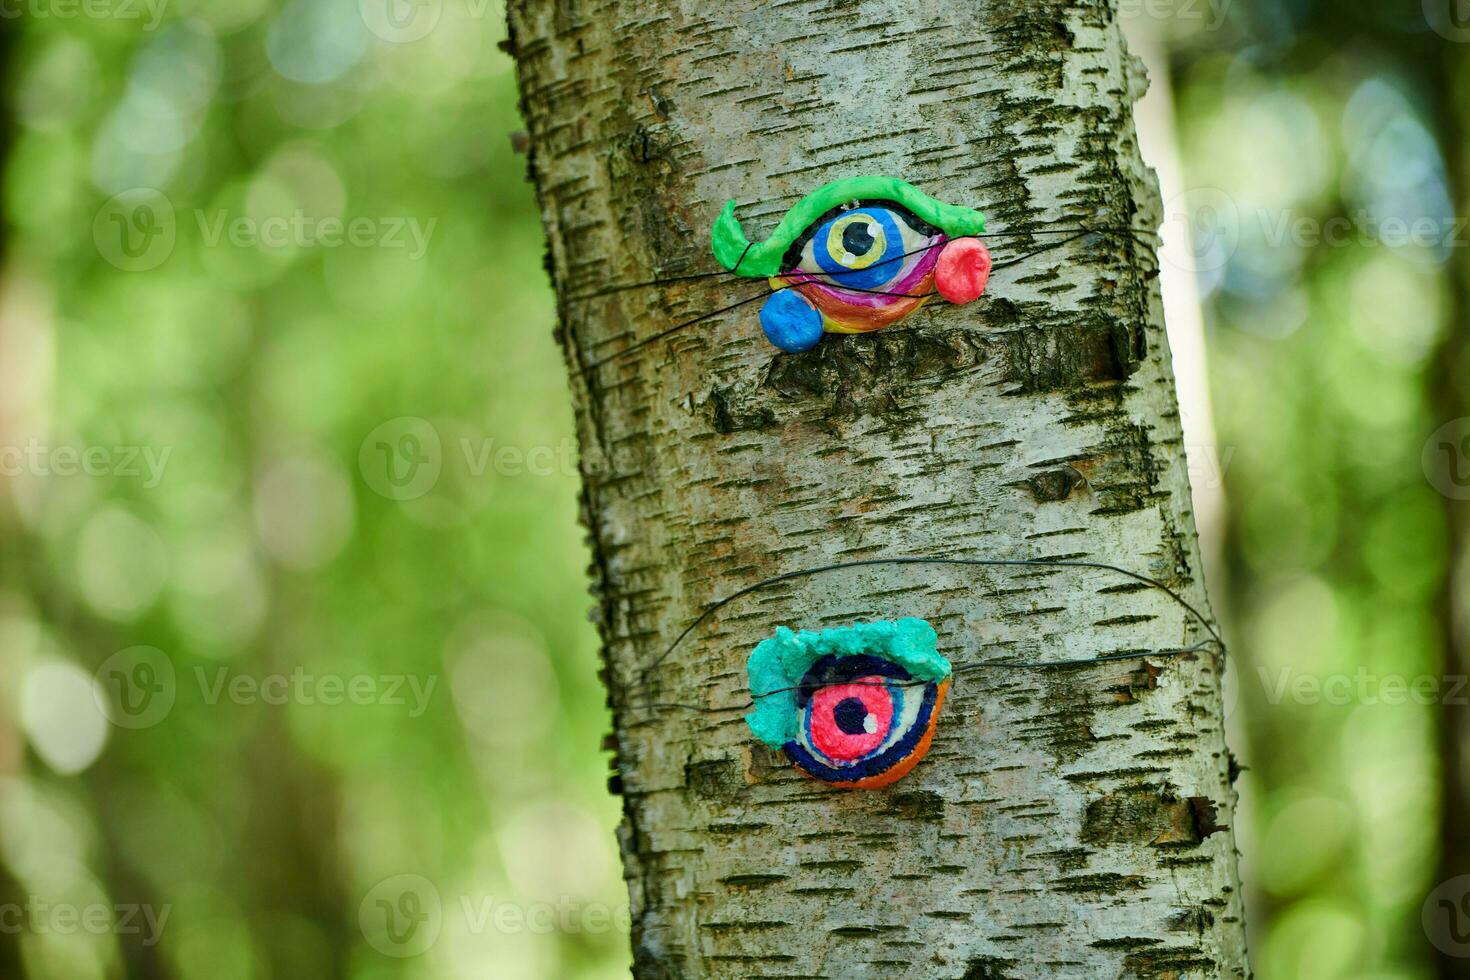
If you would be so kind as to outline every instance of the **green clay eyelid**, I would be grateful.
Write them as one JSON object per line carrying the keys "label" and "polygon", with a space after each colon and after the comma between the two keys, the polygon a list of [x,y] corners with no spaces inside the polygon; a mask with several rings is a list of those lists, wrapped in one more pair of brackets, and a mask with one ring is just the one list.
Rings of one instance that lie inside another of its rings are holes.
{"label": "green clay eyelid", "polygon": [[743,277],[769,278],[781,272],[784,256],[793,243],[820,218],[841,205],[860,200],[888,200],[903,206],[920,219],[938,228],[951,238],[980,235],[985,231],[985,218],[981,211],[940,202],[904,181],[892,177],[862,176],[832,182],[811,193],[792,207],[766,241],[754,245],[748,240],[735,214],[736,201],[729,201],[714,225],[712,236],[714,256],[724,268]]}

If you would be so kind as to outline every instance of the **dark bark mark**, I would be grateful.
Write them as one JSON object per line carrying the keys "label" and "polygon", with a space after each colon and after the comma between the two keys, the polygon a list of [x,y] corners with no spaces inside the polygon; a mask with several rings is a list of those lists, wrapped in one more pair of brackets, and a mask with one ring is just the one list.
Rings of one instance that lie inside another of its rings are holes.
{"label": "dark bark mark", "polygon": [[667,951],[651,947],[649,934],[643,933],[633,950],[634,956],[633,975],[650,980],[679,980],[685,975],[671,960]]}
{"label": "dark bark mark", "polygon": [[700,798],[727,801],[733,800],[745,787],[737,765],[733,760],[723,758],[689,762],[685,768],[685,786],[693,793]]}
{"label": "dark bark mark", "polygon": [[750,873],[729,876],[719,879],[719,882],[728,888],[737,889],[760,889],[787,879],[788,875],[769,873]]}
{"label": "dark bark mark", "polygon": [[1056,890],[1076,894],[1096,894],[1113,895],[1137,890],[1146,886],[1146,879],[1140,875],[1125,875],[1113,873],[1099,873],[1084,875],[1068,876],[1053,880],[1050,886]]}
{"label": "dark bark mark", "polygon": [[1085,756],[1097,744],[1093,729],[1094,713],[1105,693],[1096,686],[1096,679],[1080,679],[1059,673],[1050,673],[1044,676],[1044,691],[1041,708],[1037,713],[1028,734],[1039,738],[1043,748],[1061,764],[1069,764]]}
{"label": "dark bark mark", "polygon": [[1086,482],[1083,476],[1072,466],[1064,466],[1057,469],[1045,471],[1027,479],[1024,483],[1038,502],[1057,502],[1067,499],[1073,491]]}
{"label": "dark bark mark", "polygon": [[1169,919],[1168,928],[1172,931],[1178,931],[1202,934],[1213,927],[1215,920],[1215,915],[1211,910],[1203,906],[1194,906],[1183,909]]}
{"label": "dark bark mark", "polygon": [[1162,941],[1154,938],[1132,937],[1119,937],[1117,938],[1099,940],[1088,945],[1093,948],[1133,950],[1140,949],[1145,949],[1160,945]]}
{"label": "dark bark mark", "polygon": [[961,980],[1013,980],[1012,975],[1008,970],[1017,965],[1017,961],[1010,959],[1003,959],[991,957],[984,957],[970,960]]}
{"label": "dark bark mark", "polygon": [[1141,844],[1158,847],[1189,848],[1197,846],[1211,835],[1227,829],[1218,824],[1215,804],[1206,797],[1180,798],[1168,789],[1152,786],[1137,786],[1112,793],[1088,803],[1080,838],[1085,842],[1096,844]]}
{"label": "dark bark mark", "polygon": [[[1147,353],[1143,324],[1100,315],[1072,313],[1010,330],[928,330],[921,326],[866,335],[830,336],[810,353],[774,355],[758,387],[737,384],[715,388],[709,399],[714,429],[722,434],[764,428],[794,410],[809,418],[892,417],[895,422],[916,421],[921,412],[907,407],[918,382],[939,382],[999,358],[1000,376],[1014,394],[1068,391],[1123,382],[1141,366]],[[1001,324],[1026,315],[1012,303],[996,302],[986,309],[999,312]]]}
{"label": "dark bark mark", "polygon": [[985,337],[975,331],[955,330],[935,333],[914,329],[895,329],[869,335],[829,336],[814,350],[801,354],[777,354],[772,358],[758,387],[735,385],[713,388],[708,401],[714,430],[722,434],[766,428],[794,414],[807,419],[851,419],[863,416],[882,416],[897,424],[921,423],[924,413],[915,403],[920,383],[933,384],[983,365],[989,357]]}
{"label": "dark bark mark", "polygon": [[944,816],[944,799],[940,794],[928,791],[898,792],[888,795],[886,803],[890,812],[902,819],[918,821],[941,822]]}
{"label": "dark bark mark", "polygon": [[1101,443],[1084,456],[1069,460],[1070,464],[1084,477],[1097,500],[1097,507],[1091,512],[1097,516],[1126,514],[1143,509],[1154,502],[1161,465],[1156,457],[1150,431],[1144,426],[1114,419]]}
{"label": "dark bark mark", "polygon": [[1213,971],[1219,966],[1197,947],[1156,949],[1132,954],[1124,958],[1124,977],[1128,980],[1180,980],[1184,977],[1202,971]]}
{"label": "dark bark mark", "polygon": [[722,435],[743,431],[757,431],[778,425],[776,415],[772,407],[761,405],[752,405],[732,389],[713,389],[706,405],[712,417],[712,428]]}
{"label": "dark bark mark", "polygon": [[1027,326],[1004,335],[1006,380],[1015,385],[1014,393],[1032,393],[1072,389],[1090,385],[1121,382],[1131,376],[1143,362],[1147,352],[1143,325],[1095,314],[1080,318],[1073,316],[1067,326],[1043,325]]}
{"label": "dark bark mark", "polygon": [[1200,835],[1201,841],[1213,834],[1222,832],[1229,829],[1227,825],[1223,825],[1218,822],[1218,812],[1216,804],[1207,797],[1190,797],[1188,801],[1195,818],[1195,825]]}

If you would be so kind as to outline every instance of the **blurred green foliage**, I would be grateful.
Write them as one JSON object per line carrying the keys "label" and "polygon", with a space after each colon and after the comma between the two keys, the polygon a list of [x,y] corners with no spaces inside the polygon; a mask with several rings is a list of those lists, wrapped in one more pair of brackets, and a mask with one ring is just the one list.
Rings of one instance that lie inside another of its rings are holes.
{"label": "blurred green foliage", "polygon": [[1240,827],[1254,966],[1262,980],[1428,977],[1436,954],[1421,925],[1421,909],[1438,876],[1441,798],[1436,726],[1447,701],[1468,696],[1459,680],[1445,674],[1442,593],[1450,559],[1445,497],[1427,477],[1422,455],[1446,415],[1434,364],[1452,331],[1466,330],[1458,300],[1469,234],[1457,217],[1464,199],[1456,181],[1465,153],[1446,121],[1466,112],[1463,45],[1435,32],[1424,4],[1251,0],[1236,4],[1217,28],[1174,23],[1173,65],[1177,122],[1188,200],[1169,202],[1191,222],[1205,307],[1218,456],[1229,460],[1224,483],[1223,572],[1213,596],[1233,642],[1233,749],[1244,760]]}
{"label": "blurred green foliage", "polygon": [[[601,737],[608,728],[590,624],[571,421],[533,193],[509,137],[520,125],[498,3],[429,5],[438,22],[421,38],[373,18],[356,0],[178,0],[150,30],[145,5],[112,5],[109,16],[29,16],[15,41],[5,91],[15,121],[2,201],[8,228],[1,442],[33,451],[8,461],[0,586],[0,865],[0,903],[29,904],[24,931],[0,936],[26,977],[80,980],[96,977],[597,977],[626,975],[626,894],[619,875]],[[94,698],[144,697],[135,646],[156,647],[154,687],[172,670],[168,713],[136,728],[98,722]],[[68,927],[66,907],[122,917],[116,906],[151,909],[161,929]]]}

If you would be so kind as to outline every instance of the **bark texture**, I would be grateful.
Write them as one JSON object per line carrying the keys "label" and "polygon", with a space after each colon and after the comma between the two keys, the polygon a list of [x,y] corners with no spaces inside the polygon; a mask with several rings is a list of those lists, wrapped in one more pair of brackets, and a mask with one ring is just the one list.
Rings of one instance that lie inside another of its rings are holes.
{"label": "bark texture", "polygon": [[[1151,250],[1116,236],[1078,241],[997,272],[979,304],[930,307],[902,325],[870,336],[829,337],[808,354],[778,355],[761,337],[753,304],[682,331],[589,373],[580,367],[766,287],[718,278],[609,293],[609,287],[712,270],[707,230],[725,200],[735,197],[751,237],[763,237],[793,202],[828,179],[867,173],[901,176],[943,200],[982,208],[998,233],[1054,222],[1157,227],[1158,197],[1136,147],[1130,108],[1145,86],[1108,2],[1042,0],[786,0],[511,0],[510,24],[579,426],[595,585],[616,726],[614,789],[624,793],[623,853],[633,908],[635,974],[654,977],[1241,977],[1246,973],[1231,821],[1234,803],[1215,664],[1208,656],[1046,672],[982,672],[958,677],[929,756],[895,787],[872,793],[829,791],[753,743],[738,711],[710,714],[644,708],[638,673],[706,605],[766,576],[835,561],[902,555],[1099,560],[1157,576],[1203,609],[1186,468]],[[999,657],[1037,661],[1169,648],[1201,639],[1186,613],[1162,594],[1104,573],[1031,569],[975,572],[880,567],[826,576],[757,595],[723,611],[659,667],[655,700],[728,709],[746,701],[744,658],[777,624],[814,628],[908,614],[930,619],[955,664]],[[992,237],[998,263],[1057,239]]]}

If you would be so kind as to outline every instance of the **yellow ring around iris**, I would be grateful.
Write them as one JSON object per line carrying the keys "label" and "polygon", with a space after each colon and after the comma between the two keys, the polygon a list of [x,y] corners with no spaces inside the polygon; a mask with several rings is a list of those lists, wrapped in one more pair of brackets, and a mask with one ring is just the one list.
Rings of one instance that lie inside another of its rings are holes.
{"label": "yellow ring around iris", "polygon": [[[887,249],[886,232],[880,223],[867,214],[854,214],[840,218],[832,224],[827,241],[828,254],[837,262],[845,268],[855,270],[864,269],[874,264],[885,254]],[[845,230],[857,222],[862,222],[871,226],[869,230],[874,235],[874,245],[865,256],[854,256],[847,251],[843,238]]]}

